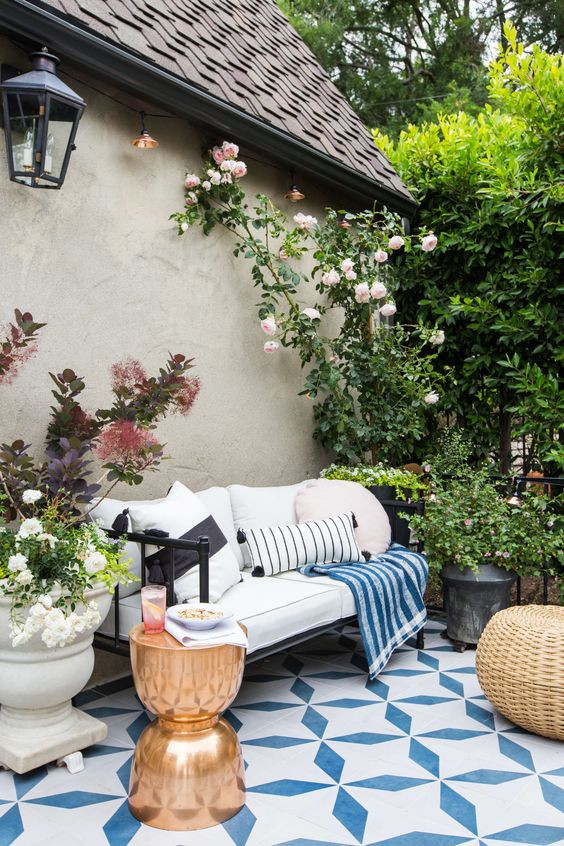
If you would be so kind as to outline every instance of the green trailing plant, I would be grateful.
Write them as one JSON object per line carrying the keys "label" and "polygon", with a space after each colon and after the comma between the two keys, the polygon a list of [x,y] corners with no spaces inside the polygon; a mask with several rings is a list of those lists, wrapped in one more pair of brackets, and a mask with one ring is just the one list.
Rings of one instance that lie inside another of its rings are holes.
{"label": "green trailing plant", "polygon": [[427,498],[424,515],[405,515],[419,540],[423,541],[430,567],[440,570],[449,563],[476,571],[482,564],[493,563],[522,575],[538,576],[545,570],[553,575],[562,564],[564,528],[558,502],[532,492],[524,495],[520,505],[515,504],[499,493],[497,485],[489,478],[489,471],[485,468],[474,472],[470,478],[457,478],[444,482],[435,479],[433,493]]}
{"label": "green trailing plant", "polygon": [[[401,323],[393,302],[402,276],[395,271],[395,256],[403,250],[427,256],[436,247],[437,237],[426,229],[411,238],[404,233],[398,216],[382,209],[352,214],[328,209],[324,222],[299,211],[291,222],[265,195],[259,195],[250,209],[240,183],[247,171],[245,163],[237,160],[238,148],[229,141],[207,153],[202,174],[187,174],[185,209],[173,214],[180,235],[198,224],[207,235],[219,224],[234,234],[234,253],[251,261],[251,279],[259,291],[258,316],[263,332],[268,336],[263,350],[274,355],[281,346],[295,349],[305,370],[302,394],[314,403],[315,437],[344,461],[385,460],[398,465],[412,458],[440,404],[435,360],[444,340],[444,334],[426,326]],[[312,271],[302,270],[306,254],[314,262]],[[325,319],[331,312],[338,318],[334,322]],[[336,334],[330,329],[338,322]]]}
{"label": "green trailing plant", "polygon": [[394,489],[396,498],[400,500],[410,499],[415,500],[420,498],[429,488],[428,482],[420,475],[405,469],[395,468],[380,463],[375,465],[341,465],[333,464],[322,470],[320,474],[322,478],[357,482],[367,488],[374,486],[389,486]]}
{"label": "green trailing plant", "polygon": [[434,122],[402,131],[397,144],[376,131],[376,142],[386,153],[420,204],[415,223],[444,232],[430,276],[418,252],[405,253],[401,258],[404,281],[396,296],[399,308],[413,307],[418,321],[435,323],[448,331],[444,351],[436,365],[439,370],[450,366],[451,375],[441,403],[442,417],[471,431],[475,459],[492,458],[503,475],[516,466],[511,447],[520,444],[519,470],[541,469],[548,475],[557,475],[564,466],[562,443],[562,399],[558,392],[564,342],[561,312],[562,284],[557,270],[562,260],[562,230],[564,143],[564,68],[562,56],[548,53],[535,43],[529,49],[517,42],[515,29],[507,23],[504,31],[506,45],[489,67],[489,102],[476,117],[463,112],[442,115]]}

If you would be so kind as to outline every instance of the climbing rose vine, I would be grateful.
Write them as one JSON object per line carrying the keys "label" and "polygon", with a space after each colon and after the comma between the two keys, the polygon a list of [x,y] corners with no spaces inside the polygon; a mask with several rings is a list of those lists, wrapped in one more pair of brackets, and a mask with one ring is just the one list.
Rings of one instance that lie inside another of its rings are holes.
{"label": "climbing rose vine", "polygon": [[[440,406],[439,380],[432,365],[445,337],[441,330],[399,322],[394,296],[399,282],[399,253],[419,249],[425,256],[435,248],[438,236],[427,230],[412,238],[403,231],[400,218],[385,209],[351,214],[327,209],[324,221],[300,211],[291,220],[263,194],[256,195],[254,207],[250,209],[240,182],[248,174],[236,144],[226,141],[208,153],[201,174],[189,173],[185,179],[185,209],[172,215],[182,236],[192,225],[199,225],[207,235],[219,224],[235,235],[234,254],[252,260],[252,280],[260,292],[258,326],[265,335],[264,352],[276,356],[284,346],[295,348],[306,371],[302,394],[314,401],[315,436],[344,460],[363,461],[368,453],[372,460],[403,462],[415,456],[417,441],[425,435],[429,422]],[[328,319],[331,311],[337,311],[338,329],[334,331],[335,320]]]}

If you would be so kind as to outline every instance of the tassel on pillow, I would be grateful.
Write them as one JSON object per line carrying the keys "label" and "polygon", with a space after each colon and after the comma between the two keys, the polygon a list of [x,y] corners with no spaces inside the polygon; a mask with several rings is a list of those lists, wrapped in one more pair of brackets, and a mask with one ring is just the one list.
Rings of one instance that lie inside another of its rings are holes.
{"label": "tassel on pillow", "polygon": [[129,509],[125,508],[121,513],[117,515],[112,525],[113,530],[120,533],[124,533],[129,531]]}

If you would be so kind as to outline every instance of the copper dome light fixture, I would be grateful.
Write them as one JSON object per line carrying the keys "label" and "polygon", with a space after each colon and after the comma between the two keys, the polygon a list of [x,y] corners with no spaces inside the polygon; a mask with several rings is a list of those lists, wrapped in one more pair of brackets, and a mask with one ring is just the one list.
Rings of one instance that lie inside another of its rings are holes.
{"label": "copper dome light fixture", "polygon": [[301,201],[305,199],[305,195],[298,189],[295,183],[295,178],[294,171],[290,171],[291,182],[291,186],[289,190],[285,193],[284,197],[291,202],[294,203]]}
{"label": "copper dome light fixture", "polygon": [[153,149],[159,147],[159,142],[152,137],[145,126],[145,112],[141,112],[139,113],[141,120],[141,132],[136,138],[132,140],[131,144],[138,149]]}

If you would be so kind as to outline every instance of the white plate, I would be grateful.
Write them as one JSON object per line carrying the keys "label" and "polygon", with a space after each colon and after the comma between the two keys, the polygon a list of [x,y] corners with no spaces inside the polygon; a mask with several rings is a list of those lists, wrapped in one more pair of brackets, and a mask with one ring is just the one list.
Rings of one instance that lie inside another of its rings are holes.
{"label": "white plate", "polygon": [[[168,608],[166,613],[174,620],[187,628],[197,630],[205,630],[215,628],[219,623],[232,618],[233,614],[226,614],[220,606],[210,603],[183,603]],[[188,608],[200,608],[212,611],[220,612],[222,615],[208,620],[186,619],[177,613],[182,609]]]}

